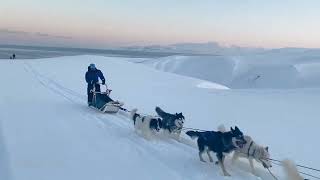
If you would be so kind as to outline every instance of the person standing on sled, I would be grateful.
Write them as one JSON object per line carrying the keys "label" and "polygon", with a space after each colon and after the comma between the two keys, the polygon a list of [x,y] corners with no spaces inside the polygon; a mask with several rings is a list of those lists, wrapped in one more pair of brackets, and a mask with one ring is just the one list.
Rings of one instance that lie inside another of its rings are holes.
{"label": "person standing on sled", "polygon": [[95,64],[90,64],[88,67],[88,71],[86,72],[85,77],[87,84],[87,88],[88,102],[88,106],[92,106],[93,92],[90,92],[94,89],[92,88],[95,87],[95,91],[97,92],[101,92],[100,88],[99,79],[101,80],[103,85],[105,84],[105,79],[103,74],[100,70],[96,68]]}

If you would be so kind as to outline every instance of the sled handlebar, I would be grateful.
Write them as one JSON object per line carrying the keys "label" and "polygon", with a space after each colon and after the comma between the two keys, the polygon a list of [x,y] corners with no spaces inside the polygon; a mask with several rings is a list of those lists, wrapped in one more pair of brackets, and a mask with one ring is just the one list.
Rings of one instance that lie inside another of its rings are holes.
{"label": "sled handlebar", "polygon": [[109,95],[110,94],[112,90],[110,88],[109,90],[107,84],[103,84],[98,82],[99,83],[94,83],[97,84],[102,85],[106,87],[106,91],[104,92],[97,92],[95,91],[95,87],[94,85],[92,90],[89,91],[91,92],[100,94],[107,93]]}

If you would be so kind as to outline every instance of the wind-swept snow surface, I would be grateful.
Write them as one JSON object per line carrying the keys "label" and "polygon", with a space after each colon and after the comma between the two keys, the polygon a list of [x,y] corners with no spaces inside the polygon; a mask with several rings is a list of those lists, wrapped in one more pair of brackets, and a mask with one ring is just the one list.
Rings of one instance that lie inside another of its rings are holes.
{"label": "wind-swept snow surface", "polygon": [[[125,102],[125,107],[131,109],[137,107],[142,113],[153,114],[156,105],[170,112],[183,112],[186,118],[186,127],[214,130],[222,123],[227,127],[237,125],[245,133],[252,136],[259,144],[264,144],[270,147],[272,157],[278,159],[289,158],[301,163],[316,167],[320,161],[317,151],[320,146],[318,139],[320,96],[320,89],[282,90],[231,90],[224,86],[193,78],[157,71],[143,65],[131,63],[124,58],[110,58],[94,56],[77,56],[34,60],[0,60],[0,80],[2,84],[0,96],[0,159],[0,179],[31,180],[77,180],[126,179],[155,180],[171,179],[191,180],[224,179],[219,166],[213,164],[200,162],[195,143],[183,135],[183,143],[164,138],[158,138],[148,141],[134,133],[132,122],[122,112],[116,115],[102,114],[86,106],[86,85],[84,79],[84,74],[89,63],[95,63],[105,74],[109,87],[113,89],[112,98]],[[247,161],[242,161],[232,165],[228,157],[225,165],[232,176],[227,179],[248,180],[260,179],[250,174]],[[262,179],[268,180],[273,178],[257,163],[258,173]],[[283,175],[280,167],[274,167],[273,170],[280,179]]]}

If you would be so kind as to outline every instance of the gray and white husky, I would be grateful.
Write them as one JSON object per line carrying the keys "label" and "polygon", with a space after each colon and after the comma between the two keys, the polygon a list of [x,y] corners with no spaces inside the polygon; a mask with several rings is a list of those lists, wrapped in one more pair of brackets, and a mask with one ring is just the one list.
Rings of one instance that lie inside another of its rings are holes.
{"label": "gray and white husky", "polygon": [[254,174],[256,174],[253,161],[254,160],[262,164],[264,166],[262,167],[268,168],[272,167],[270,160],[269,162],[270,154],[268,148],[269,147],[264,147],[254,142],[250,136],[245,135],[244,138],[245,139],[247,143],[242,147],[235,150],[232,158],[232,162],[235,162],[239,157],[246,158],[249,160],[251,171]]}
{"label": "gray and white husky", "polygon": [[[265,168],[269,168],[272,167],[271,163],[269,159],[270,157],[269,149],[270,148],[259,145],[253,141],[253,140],[250,136],[246,135],[244,135],[244,138],[246,142],[247,143],[240,147],[239,147],[234,151],[232,159],[232,163],[234,163],[239,157],[243,158],[247,158],[250,164],[252,174],[256,174],[255,172],[253,160],[254,160],[262,164]],[[218,130],[222,132],[225,132],[225,127],[222,125],[218,127]]]}

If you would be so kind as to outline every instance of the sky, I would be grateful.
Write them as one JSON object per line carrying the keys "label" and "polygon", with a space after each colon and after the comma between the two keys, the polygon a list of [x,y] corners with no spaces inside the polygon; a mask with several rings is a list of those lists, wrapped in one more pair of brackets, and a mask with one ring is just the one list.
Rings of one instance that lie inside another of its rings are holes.
{"label": "sky", "polygon": [[293,47],[320,48],[320,0],[49,0],[1,0],[0,11],[0,44],[9,44],[32,45],[101,48],[124,46],[147,45],[162,45],[178,43],[195,43],[218,42],[224,45],[233,45],[251,47],[263,47],[268,48]]}

